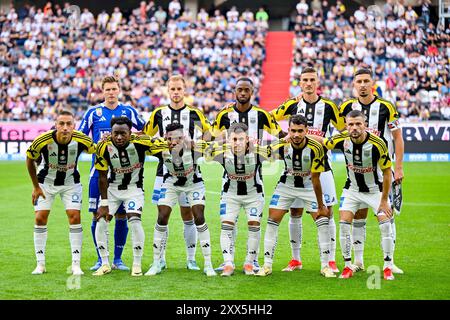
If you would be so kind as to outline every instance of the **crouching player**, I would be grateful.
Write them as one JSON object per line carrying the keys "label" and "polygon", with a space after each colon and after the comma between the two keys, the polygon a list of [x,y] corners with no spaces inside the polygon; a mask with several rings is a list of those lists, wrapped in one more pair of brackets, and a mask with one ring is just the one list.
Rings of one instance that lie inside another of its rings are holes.
{"label": "crouching player", "polygon": [[[39,275],[46,272],[45,261],[45,255],[47,236],[47,222],[54,199],[58,195],[62,198],[69,221],[69,234],[72,256],[72,265],[71,270],[73,275],[83,275],[80,265],[82,242],[82,228],[80,214],[82,203],[82,187],[80,183],[80,175],[77,169],[77,162],[80,155],[83,151],[91,154],[95,152],[95,145],[91,138],[78,131],[74,130],[76,124],[72,112],[62,110],[58,114],[55,125],[56,129],[43,133],[34,140],[27,151],[26,165],[34,188],[32,195],[32,200],[35,210],[34,242],[37,265],[32,274]],[[42,156],[42,161],[36,174],[35,160]]]}
{"label": "crouching player", "polygon": [[277,242],[279,224],[289,209],[295,200],[299,199],[301,204],[300,213],[305,208],[315,221],[318,229],[318,237],[321,265],[321,274],[327,277],[336,277],[329,266],[330,238],[328,210],[324,203],[320,179],[320,173],[324,171],[324,149],[320,143],[305,136],[308,131],[307,119],[301,115],[294,115],[289,118],[289,142],[283,141],[272,144],[272,156],[277,157],[285,161],[285,170],[278,183],[271,200],[269,210],[269,215],[264,242],[264,266],[256,275],[265,276],[272,274],[272,265]]}
{"label": "crouching player", "polygon": [[99,187],[101,198],[97,216],[96,236],[98,249],[103,265],[92,275],[100,276],[110,273],[111,269],[109,260],[108,239],[108,225],[113,215],[123,203],[132,232],[133,262],[131,276],[142,276],[141,262],[144,246],[145,236],[141,221],[144,202],[143,180],[144,176],[144,165],[146,153],[153,154],[159,152],[165,143],[158,140],[152,140],[146,135],[137,136],[131,133],[132,123],[128,117],[116,117],[111,120],[111,136],[97,146],[97,159],[94,167],[99,171]]}

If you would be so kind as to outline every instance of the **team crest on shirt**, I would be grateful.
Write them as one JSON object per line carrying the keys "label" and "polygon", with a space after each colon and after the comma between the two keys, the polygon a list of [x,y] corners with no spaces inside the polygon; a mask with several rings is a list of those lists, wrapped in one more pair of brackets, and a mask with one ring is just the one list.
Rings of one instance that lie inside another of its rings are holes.
{"label": "team crest on shirt", "polygon": [[348,150],[350,146],[350,141],[349,140],[345,140],[344,143],[344,149]]}
{"label": "team crest on shirt", "polygon": [[308,155],[304,155],[303,158],[304,163],[305,162],[309,162],[310,160],[310,156]]}
{"label": "team crest on shirt", "polygon": [[95,110],[97,116],[100,117],[102,116],[102,108],[96,108],[96,112]]}
{"label": "team crest on shirt", "polygon": [[369,150],[365,150],[364,152],[364,156],[367,157],[371,156],[370,155],[370,152],[372,151]]}
{"label": "team crest on shirt", "polygon": [[76,151],[77,150],[71,150],[69,151],[70,155],[75,155]]}
{"label": "team crest on shirt", "polygon": [[187,114],[183,114],[182,117],[182,121],[187,121],[188,119],[188,115]]}

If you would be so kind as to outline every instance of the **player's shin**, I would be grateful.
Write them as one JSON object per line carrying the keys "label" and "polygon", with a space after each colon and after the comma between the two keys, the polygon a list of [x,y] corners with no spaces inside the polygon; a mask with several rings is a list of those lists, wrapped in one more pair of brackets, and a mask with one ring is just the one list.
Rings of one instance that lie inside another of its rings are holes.
{"label": "player's shin", "polygon": [[69,238],[71,247],[72,257],[72,266],[80,266],[81,255],[82,245],[82,239],[83,235],[82,230],[82,225],[80,224],[73,224],[69,226]]}
{"label": "player's shin", "polygon": [[191,261],[195,260],[196,252],[197,236],[197,232],[196,227],[194,223],[194,219],[186,221],[184,221],[184,237],[186,245],[187,257],[188,260]]}
{"label": "player's shin", "polygon": [[364,257],[364,247],[366,236],[366,219],[354,219],[353,222],[353,243],[355,258],[355,263],[359,266],[363,266],[364,264],[363,255]]}
{"label": "player's shin", "polygon": [[344,221],[340,221],[340,242],[342,254],[345,263],[345,267],[351,267],[351,256],[352,242],[351,223],[349,222]]}
{"label": "player's shin", "polygon": [[121,260],[122,255],[126,241],[128,233],[128,229],[127,220],[126,218],[118,218],[117,215],[115,220],[114,241],[114,245],[115,243],[114,252],[114,261],[118,261]]}
{"label": "player's shin", "polygon": [[290,216],[289,223],[289,232],[290,242],[292,253],[292,257],[294,260],[301,261],[301,256],[302,234],[302,216]]}
{"label": "player's shin", "polygon": [[159,225],[158,222],[155,226],[154,234],[153,247],[153,264],[155,265],[159,265],[163,250],[165,250],[167,238],[167,225]]}
{"label": "player's shin", "polygon": [[109,265],[109,261],[108,240],[108,227],[109,223],[104,219],[106,218],[101,218],[97,223],[95,234],[95,235],[97,242],[97,248],[99,252],[101,259],[102,265]]}
{"label": "player's shin", "polygon": [[268,266],[271,267],[273,263],[273,260],[276,247],[277,243],[278,231],[279,224],[275,221],[274,221],[269,218],[266,229],[264,241],[264,266]]}
{"label": "player's shin", "polygon": [[384,268],[392,268],[393,263],[392,259],[393,251],[393,244],[392,233],[391,224],[389,220],[387,220],[379,222],[379,225],[381,233],[381,244],[383,252],[384,258]]}
{"label": "player's shin", "polygon": [[145,235],[142,225],[141,218],[137,216],[133,216],[129,218],[129,222],[132,233],[133,259],[133,266],[140,266],[144,249]]}
{"label": "player's shin", "polygon": [[96,230],[97,220],[95,216],[94,214],[91,225],[91,230],[92,236],[96,251],[98,259],[99,262],[101,260],[99,252],[97,248],[97,243],[95,235]]}
{"label": "player's shin", "polygon": [[224,262],[226,264],[233,264],[234,254],[234,242],[233,231],[235,226],[229,224],[223,223],[222,222],[221,230],[220,241]]}
{"label": "player's shin", "polygon": [[210,233],[208,227],[206,223],[201,224],[197,226],[198,235],[200,243],[202,249],[202,253],[204,257],[204,262],[205,266],[211,266],[212,262],[211,261],[211,250],[210,237]]}
{"label": "player's shin", "polygon": [[[330,253],[329,257],[330,261],[335,261],[336,259],[336,226],[335,221],[333,216],[332,215],[329,219],[329,223],[328,228],[329,226],[330,244]],[[332,207],[329,207],[330,212],[332,213]]]}
{"label": "player's shin", "polygon": [[246,263],[253,264],[253,261],[256,259],[257,255],[258,250],[259,252],[260,234],[260,226],[253,225],[249,225],[248,228],[248,239],[247,248]]}
{"label": "player's shin", "polygon": [[390,220],[392,233],[393,244],[392,253],[392,259],[394,265],[394,254],[396,242],[396,226],[394,217],[393,216]]}
{"label": "player's shin", "polygon": [[40,265],[45,266],[45,253],[47,237],[47,226],[45,225],[35,225],[34,230],[34,242],[36,258],[37,264]]}
{"label": "player's shin", "polygon": [[330,246],[329,223],[329,218],[327,217],[320,217],[315,221],[317,226],[318,232],[318,239],[320,254],[321,264],[321,268],[328,266],[330,251]]}

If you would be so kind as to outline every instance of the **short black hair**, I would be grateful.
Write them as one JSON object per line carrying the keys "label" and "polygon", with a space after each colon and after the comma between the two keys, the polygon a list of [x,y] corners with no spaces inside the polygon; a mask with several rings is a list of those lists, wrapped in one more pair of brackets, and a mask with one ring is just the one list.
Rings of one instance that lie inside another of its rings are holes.
{"label": "short black hair", "polygon": [[372,70],[368,68],[359,68],[354,74],[354,78],[359,75],[363,74],[367,74],[371,76],[372,77],[373,75]]}
{"label": "short black hair", "polygon": [[236,86],[237,86],[239,82],[243,81],[247,81],[251,83],[249,84],[251,84],[253,88],[254,84],[253,81],[248,77],[241,77],[239,78],[238,78],[236,82]]}
{"label": "short black hair", "polygon": [[248,133],[248,126],[244,123],[233,123],[229,128],[228,130],[228,134],[231,135],[231,133],[241,133],[243,132]]}
{"label": "short black hair", "polygon": [[289,126],[291,126],[291,124],[300,125],[304,125],[306,127],[308,126],[307,119],[303,115],[297,114],[292,116],[289,119]]}
{"label": "short black hair", "polygon": [[70,111],[63,109],[64,110],[60,110],[57,114],[57,116],[67,115],[73,117],[74,117],[74,114]]}
{"label": "short black hair", "polygon": [[176,122],[175,123],[171,123],[166,126],[166,133],[177,130],[182,129],[185,127],[180,123]]}
{"label": "short black hair", "polygon": [[124,116],[119,116],[121,117],[116,117],[112,118],[110,123],[111,127],[111,128],[115,125],[121,125],[126,124],[129,128],[131,131],[132,127],[132,122],[129,118]]}
{"label": "short black hair", "polygon": [[358,110],[353,110],[349,112],[346,116],[347,119],[347,117],[351,118],[362,117],[364,120],[365,118],[365,116],[363,112]]}

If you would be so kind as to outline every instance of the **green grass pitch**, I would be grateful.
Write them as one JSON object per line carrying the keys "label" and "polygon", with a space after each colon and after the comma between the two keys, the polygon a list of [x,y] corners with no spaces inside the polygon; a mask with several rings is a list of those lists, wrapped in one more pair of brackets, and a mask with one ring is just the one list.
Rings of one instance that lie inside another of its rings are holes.
{"label": "green grass pitch", "polygon": [[[280,272],[290,259],[290,249],[288,237],[288,215],[284,218],[279,231],[279,239],[273,267],[273,275],[265,278],[249,277],[241,273],[245,252],[247,232],[245,216],[241,213],[238,226],[237,250],[235,260],[238,271],[230,278],[208,278],[199,271],[188,271],[185,267],[185,250],[182,224],[178,209],[172,213],[167,252],[168,269],[158,276],[133,278],[127,272],[115,271],[101,278],[91,276],[89,268],[95,262],[96,257],[90,231],[91,217],[87,210],[89,162],[80,163],[84,193],[82,221],[84,231],[82,261],[82,268],[85,273],[76,283],[66,272],[71,262],[67,219],[59,199],[55,203],[48,222],[47,263],[47,273],[42,276],[32,276],[31,272],[35,266],[33,239],[34,214],[31,199],[32,188],[24,162],[0,162],[0,201],[2,209],[0,216],[0,249],[1,261],[0,284],[0,299],[215,299],[219,300],[248,299],[428,299],[450,299],[450,274],[445,271],[450,261],[450,195],[450,163],[405,163],[404,200],[402,214],[397,217],[397,233],[396,264],[405,271],[405,275],[397,275],[395,281],[377,281],[377,273],[358,273],[351,279],[325,279],[320,275],[316,227],[306,214],[303,219],[303,241],[302,250],[303,270],[290,273]],[[218,266],[222,261],[220,246],[219,196],[222,170],[217,164],[204,164],[202,169],[207,191],[206,218],[211,234],[214,267]],[[156,163],[147,163],[145,187],[147,201],[143,216],[143,223],[146,234],[143,268],[144,273],[152,261],[152,250],[153,228],[156,221],[156,208],[150,201],[156,167]],[[365,255],[366,269],[381,270],[382,260],[379,229],[374,217],[369,214]],[[266,203],[262,224],[260,260],[262,264],[263,242],[270,198],[282,168],[276,164],[264,168]],[[345,179],[345,169],[342,162],[334,164],[338,199]],[[131,236],[129,232],[128,240],[123,257],[128,266],[132,264]],[[339,269],[343,266],[339,242],[336,255]],[[202,268],[203,262],[200,248],[197,248],[197,261]],[[338,223],[337,205],[335,205],[335,218]],[[113,226],[109,226],[112,244]]]}

